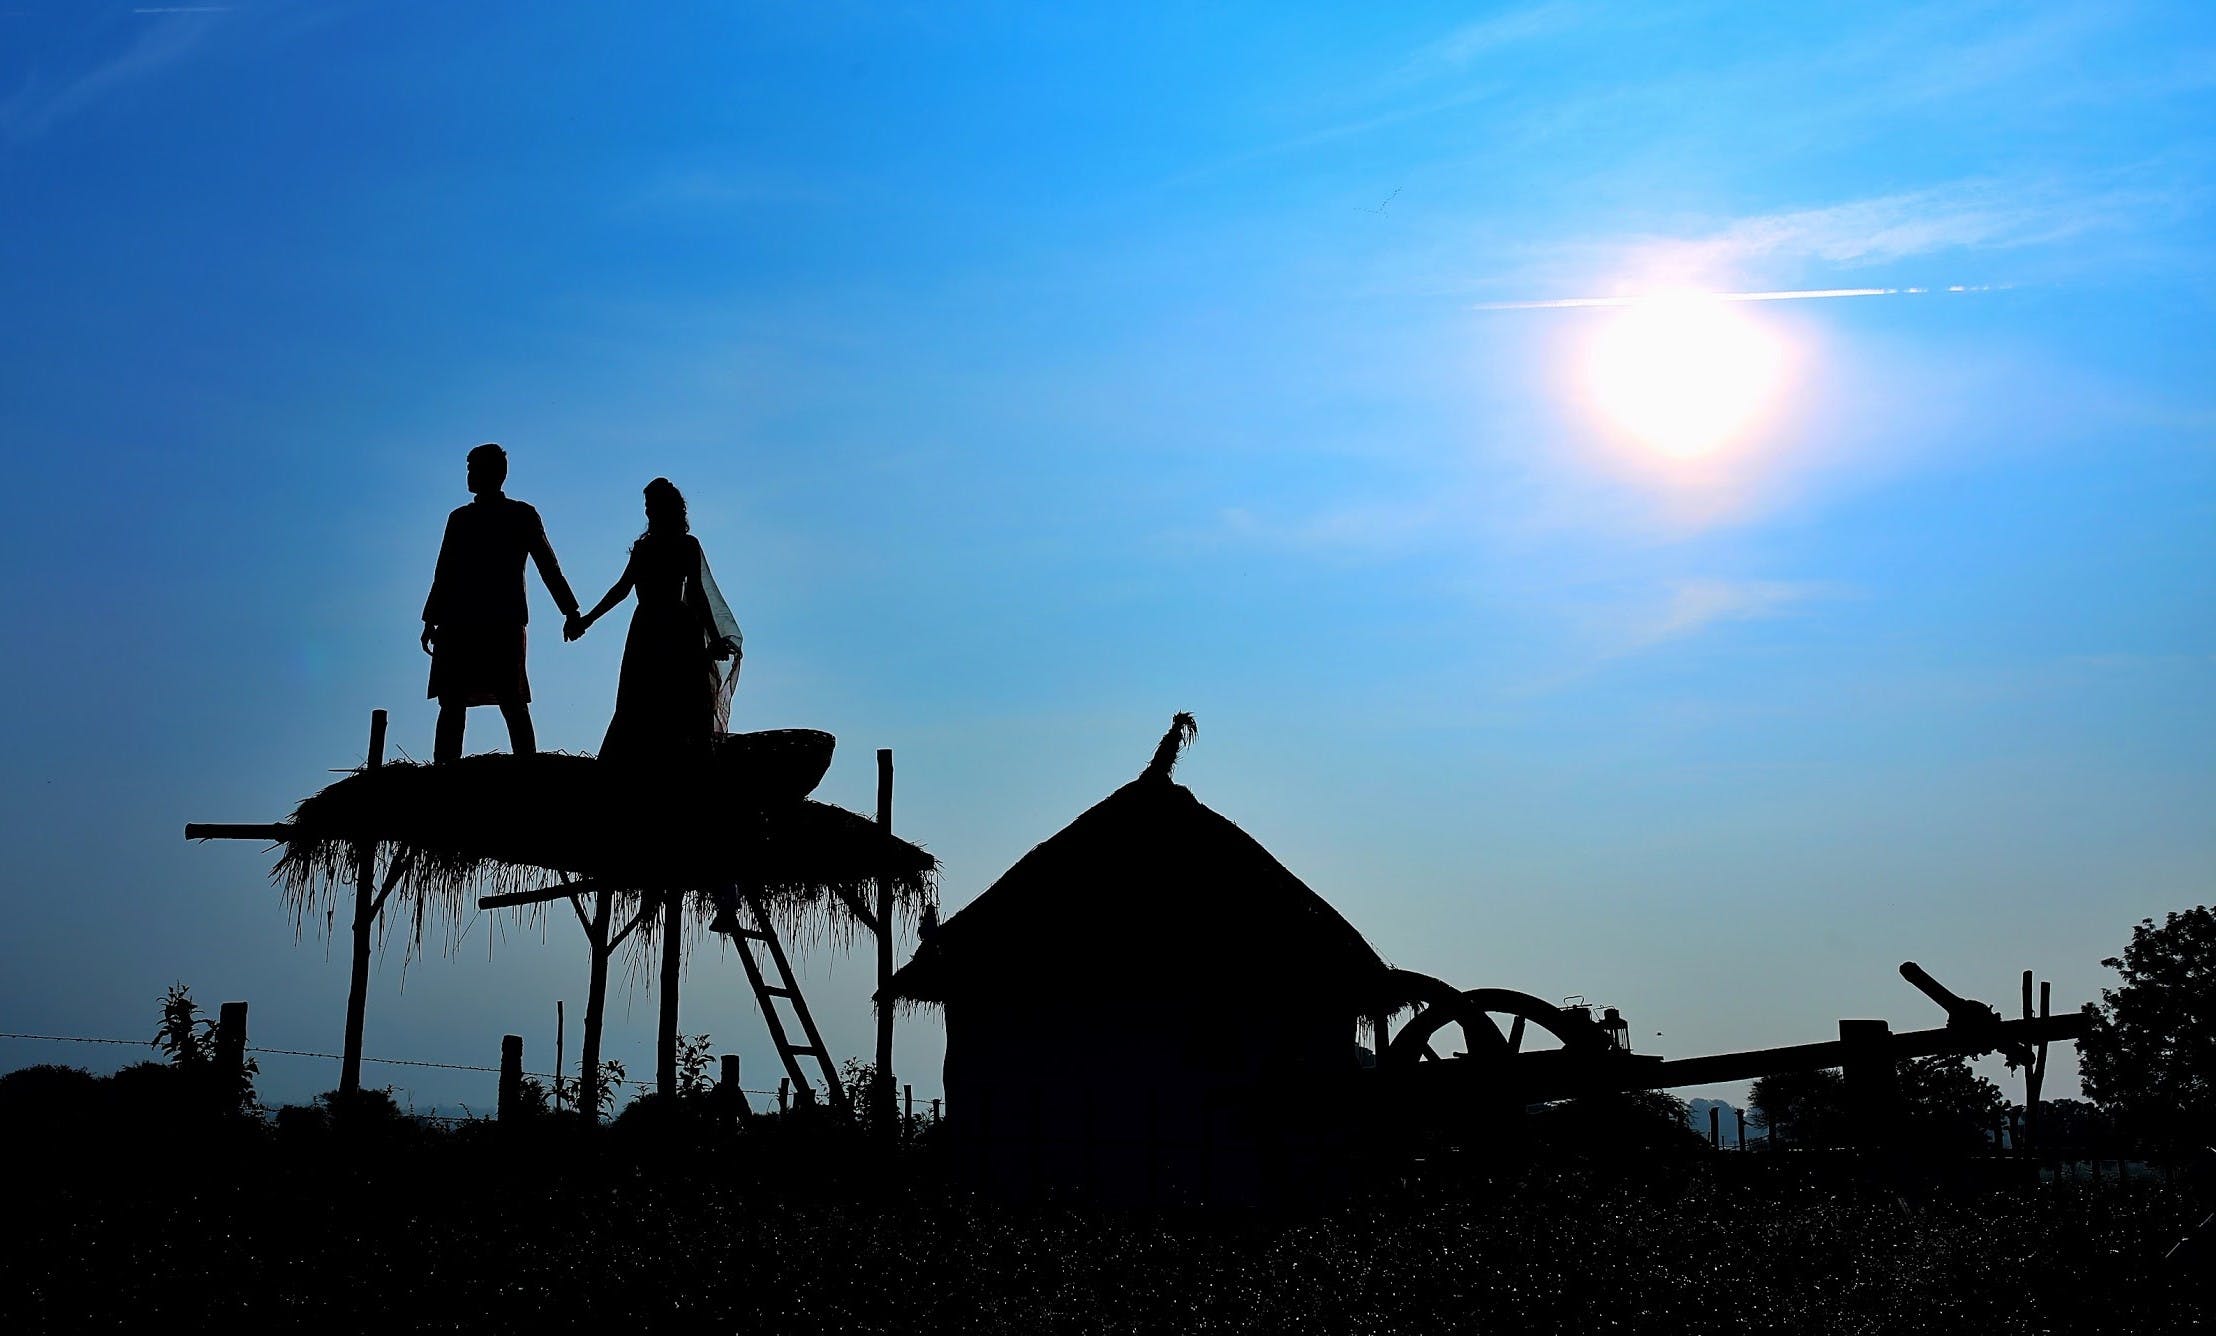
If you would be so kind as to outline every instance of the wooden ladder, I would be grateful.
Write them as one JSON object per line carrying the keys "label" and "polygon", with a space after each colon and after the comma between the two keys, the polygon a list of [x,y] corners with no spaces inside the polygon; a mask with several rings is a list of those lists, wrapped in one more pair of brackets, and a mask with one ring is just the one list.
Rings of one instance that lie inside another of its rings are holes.
{"label": "wooden ladder", "polygon": [[[815,1093],[801,1064],[802,1057],[815,1059],[830,1105],[844,1108],[845,1094],[836,1069],[822,1040],[758,890],[741,888],[737,898],[746,915],[751,915],[752,927],[743,925],[730,935],[792,1085],[804,1101]],[[806,1044],[793,1045],[775,999],[786,999],[806,1039]],[[764,947],[779,982],[769,984],[754,951],[756,942]]]}

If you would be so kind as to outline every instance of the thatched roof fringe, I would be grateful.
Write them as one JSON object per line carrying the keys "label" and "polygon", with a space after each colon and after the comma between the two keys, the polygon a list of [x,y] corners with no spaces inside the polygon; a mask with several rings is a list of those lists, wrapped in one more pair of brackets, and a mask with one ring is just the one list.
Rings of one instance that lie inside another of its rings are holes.
{"label": "thatched roof fringe", "polygon": [[[808,799],[765,803],[713,773],[642,777],[586,758],[542,755],[473,757],[444,766],[396,764],[343,779],[300,803],[289,824],[295,832],[273,871],[300,932],[319,911],[330,926],[342,901],[350,912],[362,849],[368,847],[374,886],[381,889],[399,858],[408,860],[393,888],[394,908],[407,912],[410,956],[422,947],[428,929],[444,928],[449,950],[475,915],[479,896],[538,889],[554,874],[617,887],[627,923],[640,895],[671,886],[690,891],[742,879],[759,887],[776,926],[800,940],[851,941],[854,924],[843,897],[874,907],[879,877],[891,883],[898,919],[912,924],[937,897],[935,858],[914,844],[886,835],[867,817]],[[708,896],[690,894],[685,917],[704,926],[714,911]],[[659,922],[649,919],[636,935],[650,940]],[[546,906],[533,905],[525,923]]]}

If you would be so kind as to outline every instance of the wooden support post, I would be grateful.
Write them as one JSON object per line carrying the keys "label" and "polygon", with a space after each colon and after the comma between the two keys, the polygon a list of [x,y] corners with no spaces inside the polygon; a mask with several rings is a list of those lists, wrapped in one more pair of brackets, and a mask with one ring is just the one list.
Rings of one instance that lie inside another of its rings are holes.
{"label": "wooden support post", "polygon": [[582,1041],[579,1086],[579,1106],[589,1122],[597,1123],[602,1103],[600,1059],[609,956],[609,921],[613,896],[611,890],[601,889],[595,892],[593,913],[587,926],[589,957],[589,986]]}
{"label": "wooden support post", "polygon": [[1712,1149],[1720,1149],[1720,1108],[1712,1105],[1708,1110],[1709,1118],[1709,1127]]}
{"label": "wooden support post", "polygon": [[672,890],[663,893],[662,958],[660,974],[659,1019],[656,1055],[656,1091],[665,1101],[676,1096],[676,1060],[678,1029],[678,998],[681,970],[683,892]]}
{"label": "wooden support post", "polygon": [[498,1093],[497,1116],[499,1120],[506,1121],[520,1116],[522,1111],[523,1041],[521,1036],[509,1034],[502,1037]]}
{"label": "wooden support post", "polygon": [[[894,1002],[889,993],[894,967],[894,934],[893,889],[891,878],[881,872],[876,881],[876,1035],[874,1088],[869,1094],[872,1118],[880,1135],[889,1139],[894,1133]],[[889,747],[877,750],[878,779],[876,820],[881,834],[891,841],[893,813],[893,752]]]}
{"label": "wooden support post", "polygon": [[554,1110],[558,1113],[563,1110],[563,1088],[566,1033],[565,1001],[557,999],[556,1063],[555,1068],[553,1098]]}
{"label": "wooden support post", "polygon": [[217,1076],[222,1088],[227,1092],[235,1091],[243,1098],[246,1089],[245,1072],[248,1002],[238,1001],[221,1003],[214,1039],[214,1056]]}
{"label": "wooden support post", "polygon": [[746,1103],[740,1080],[741,1058],[735,1054],[725,1054],[720,1057],[720,1079],[718,1091],[725,1118],[735,1123],[746,1111]]}
{"label": "wooden support post", "polygon": [[[2043,1039],[2032,1046],[2031,1058],[2027,1066],[2026,1091],[2027,1095],[2024,1125],[2024,1139],[2027,1153],[2037,1153],[2040,1141],[2040,1107],[2048,1056],[2048,1042]],[[2051,982],[2041,981],[2039,985],[2038,1016],[2043,1021],[2049,1016],[2051,1000]],[[2026,971],[2025,1019],[2030,1020],[2028,982],[2030,974]]]}
{"label": "wooden support post", "polygon": [[777,1096],[780,1113],[789,1113],[791,1105],[790,1099],[791,1089],[791,1077],[781,1077]]}
{"label": "wooden support post", "polygon": [[[368,984],[370,946],[376,907],[376,889],[374,883],[375,843],[366,841],[355,844],[357,869],[355,905],[352,917],[351,968],[339,1090],[342,1101],[349,1101],[359,1093],[366,992]],[[382,766],[388,720],[385,709],[373,710],[365,769],[373,771]]]}
{"label": "wooden support post", "polygon": [[1900,1098],[1896,1062],[1891,1050],[1889,1025],[1883,1020],[1840,1020],[1839,1037],[1843,1053],[1842,1069],[1851,1121],[1851,1135],[1858,1148],[1880,1151],[1893,1142],[1899,1126]]}

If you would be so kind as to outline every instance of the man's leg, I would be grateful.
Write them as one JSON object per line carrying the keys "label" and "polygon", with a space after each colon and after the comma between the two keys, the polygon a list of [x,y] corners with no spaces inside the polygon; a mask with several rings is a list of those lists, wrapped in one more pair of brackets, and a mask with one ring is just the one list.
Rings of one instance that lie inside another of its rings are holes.
{"label": "man's leg", "polygon": [[435,735],[434,762],[441,763],[458,760],[462,754],[466,722],[466,706],[459,701],[442,698],[440,702]]}
{"label": "man's leg", "polygon": [[508,727],[512,752],[517,755],[527,755],[536,753],[535,732],[527,701],[504,699],[499,702],[499,707]]}

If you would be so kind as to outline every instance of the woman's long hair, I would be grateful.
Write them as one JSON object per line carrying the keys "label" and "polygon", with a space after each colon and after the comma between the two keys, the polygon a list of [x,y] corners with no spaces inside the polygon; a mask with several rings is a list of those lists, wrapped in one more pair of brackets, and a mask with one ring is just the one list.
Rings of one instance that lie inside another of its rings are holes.
{"label": "woman's long hair", "polygon": [[665,477],[656,477],[644,489],[647,525],[642,537],[680,535],[689,533],[689,522],[685,500],[680,490]]}

